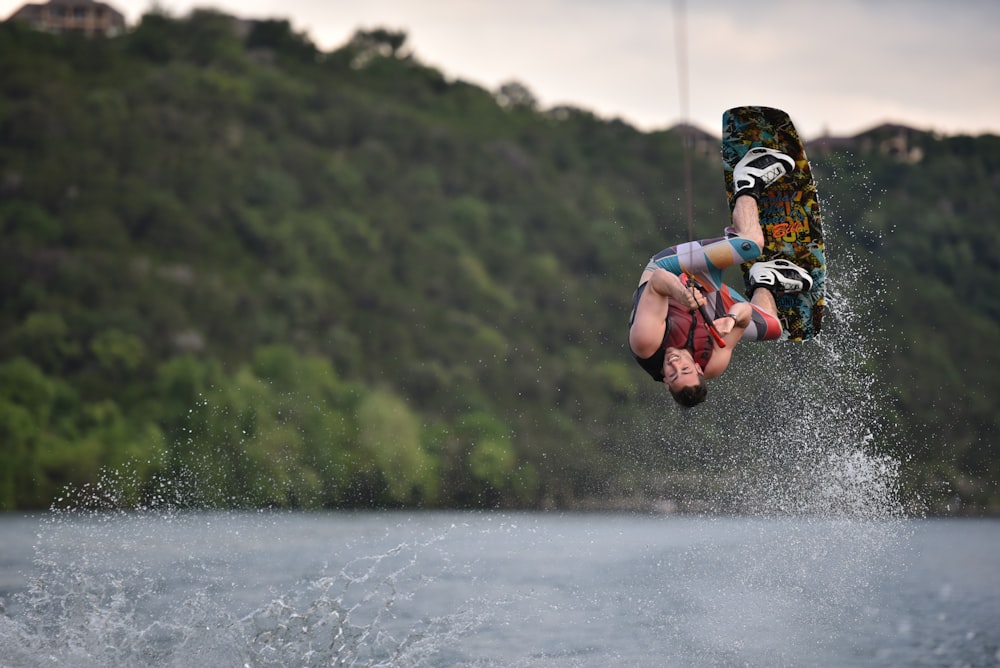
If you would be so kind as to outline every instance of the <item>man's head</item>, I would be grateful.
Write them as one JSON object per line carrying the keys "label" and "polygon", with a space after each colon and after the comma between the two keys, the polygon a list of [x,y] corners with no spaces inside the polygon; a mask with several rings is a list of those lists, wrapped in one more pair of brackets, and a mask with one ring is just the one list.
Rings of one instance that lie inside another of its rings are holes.
{"label": "man's head", "polygon": [[670,347],[666,351],[663,368],[664,383],[675,401],[686,408],[692,407],[704,401],[707,397],[707,388],[701,368],[696,364],[689,350]]}

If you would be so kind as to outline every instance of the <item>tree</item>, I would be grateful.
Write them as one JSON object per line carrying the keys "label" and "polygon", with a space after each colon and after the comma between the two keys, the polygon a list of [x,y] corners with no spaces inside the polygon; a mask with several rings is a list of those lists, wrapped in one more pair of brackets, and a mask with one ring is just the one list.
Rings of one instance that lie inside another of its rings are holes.
{"label": "tree", "polygon": [[435,464],[421,444],[419,421],[400,398],[385,390],[376,390],[364,399],[358,408],[358,439],[361,450],[368,460],[369,470],[377,475],[384,482],[386,498],[395,503],[433,502],[436,495],[436,475]]}
{"label": "tree", "polygon": [[495,96],[498,104],[505,109],[532,111],[536,111],[538,107],[538,103],[533,93],[524,85],[516,81],[513,81],[502,84],[499,88]]}

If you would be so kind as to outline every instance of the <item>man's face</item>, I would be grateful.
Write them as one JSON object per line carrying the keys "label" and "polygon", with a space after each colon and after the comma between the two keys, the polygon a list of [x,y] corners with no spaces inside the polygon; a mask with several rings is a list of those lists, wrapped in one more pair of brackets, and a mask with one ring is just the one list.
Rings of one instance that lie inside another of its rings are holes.
{"label": "man's face", "polygon": [[664,382],[672,393],[685,387],[699,385],[702,373],[689,351],[685,349],[672,348],[667,348],[663,368]]}

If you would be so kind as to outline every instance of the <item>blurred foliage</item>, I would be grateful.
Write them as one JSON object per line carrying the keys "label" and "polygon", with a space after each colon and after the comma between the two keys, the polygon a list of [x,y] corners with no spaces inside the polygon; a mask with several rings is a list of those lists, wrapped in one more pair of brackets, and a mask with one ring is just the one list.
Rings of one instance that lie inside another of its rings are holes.
{"label": "blurred foliage", "polygon": [[[675,132],[645,132],[570,106],[541,111],[531,91],[511,81],[495,93],[446,77],[412,57],[403,32],[361,30],[342,48],[324,54],[283,20],[240,24],[225,14],[198,9],[183,19],[150,12],[132,32],[108,40],[41,34],[11,22],[0,25],[0,391],[0,508],[45,507],[69,484],[90,484],[108,467],[134,468],[134,503],[163,489],[153,481],[200,479],[198,503],[216,506],[365,507],[565,507],[647,493],[662,474],[699,466],[647,437],[650,412],[661,412],[662,393],[632,364],[625,345],[631,289],[647,257],[666,244],[687,238],[680,139]],[[1000,386],[990,361],[998,342],[999,304],[991,287],[1000,265],[1000,233],[993,223],[1000,204],[1000,137],[908,137],[924,159],[911,164],[881,149],[896,136],[873,133],[811,153],[827,205],[832,274],[855,258],[864,278],[845,285],[877,285],[884,297],[877,327],[890,331],[893,348],[870,360],[871,372],[884,380],[885,414],[900,423],[902,437],[877,444],[904,459],[912,490],[933,489],[927,505],[943,508],[956,494],[968,508],[1000,506],[996,400]],[[717,154],[693,154],[695,236],[715,235],[727,216]]]}

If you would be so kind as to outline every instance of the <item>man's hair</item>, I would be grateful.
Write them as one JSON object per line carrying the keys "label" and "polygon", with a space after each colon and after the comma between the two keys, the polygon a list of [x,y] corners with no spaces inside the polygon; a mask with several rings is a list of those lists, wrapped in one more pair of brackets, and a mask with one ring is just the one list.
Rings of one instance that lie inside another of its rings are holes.
{"label": "man's hair", "polygon": [[677,391],[670,390],[673,399],[684,408],[690,408],[700,403],[704,402],[707,398],[707,385],[704,378],[700,376],[698,385],[688,386],[684,387]]}

